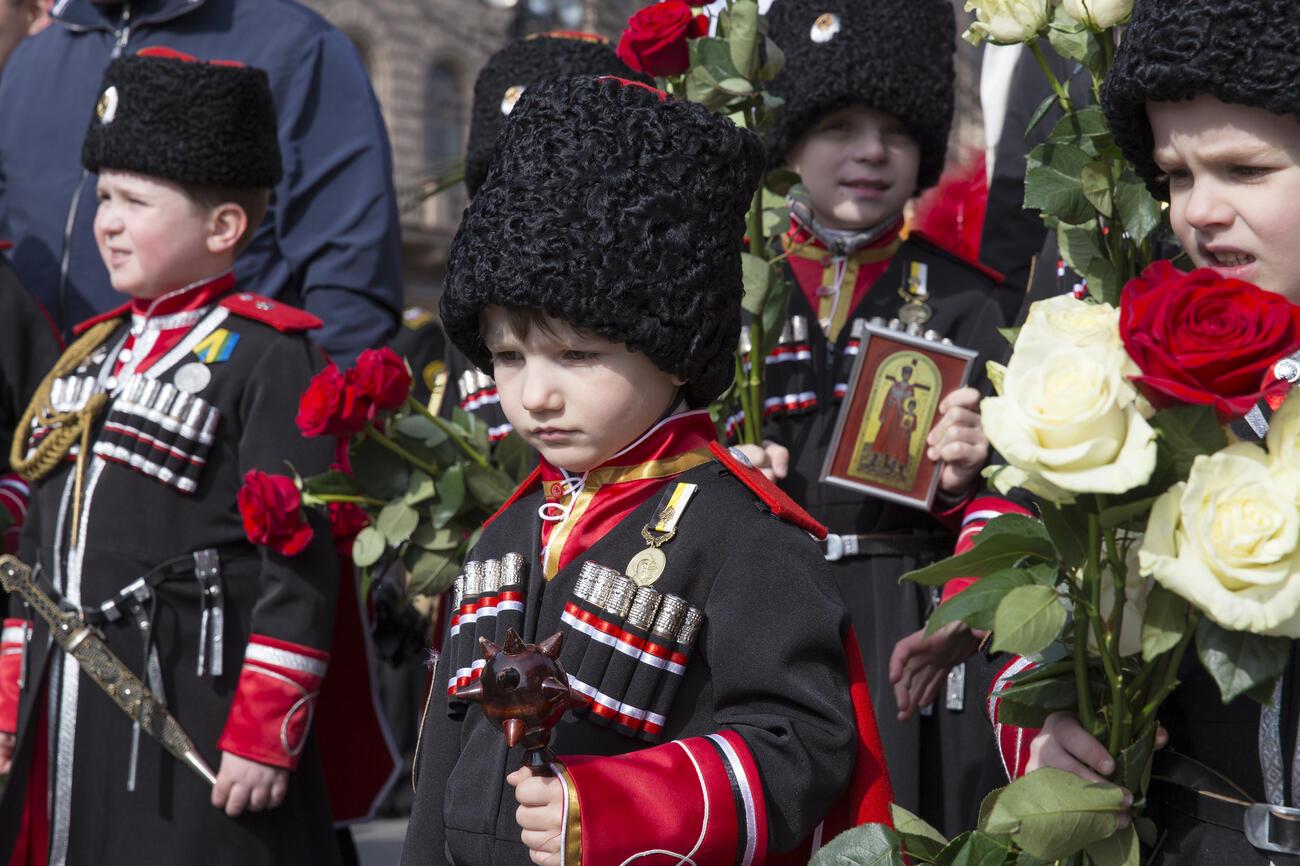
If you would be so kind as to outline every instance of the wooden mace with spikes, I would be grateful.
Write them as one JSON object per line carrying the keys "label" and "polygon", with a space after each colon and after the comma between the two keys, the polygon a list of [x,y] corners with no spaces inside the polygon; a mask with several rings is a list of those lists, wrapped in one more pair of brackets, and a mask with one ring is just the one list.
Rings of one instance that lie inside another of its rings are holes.
{"label": "wooden mace with spikes", "polygon": [[489,721],[503,731],[509,748],[522,744],[525,754],[523,763],[535,776],[553,776],[550,764],[555,757],[549,748],[551,732],[566,710],[586,704],[582,697],[570,688],[565,671],[558,661],[564,635],[559,631],[537,644],[526,644],[512,627],[501,646],[484,637],[479,638],[486,662],[477,681],[456,690],[456,697],[479,704]]}

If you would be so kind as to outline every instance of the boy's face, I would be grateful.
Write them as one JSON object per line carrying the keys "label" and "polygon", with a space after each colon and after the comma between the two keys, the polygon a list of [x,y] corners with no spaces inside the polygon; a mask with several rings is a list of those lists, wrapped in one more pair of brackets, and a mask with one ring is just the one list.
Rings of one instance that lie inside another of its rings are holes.
{"label": "boy's face", "polygon": [[99,204],[94,223],[95,239],[115,290],[134,298],[151,299],[214,275],[214,265],[208,242],[212,234],[211,213],[193,202],[176,183],[128,172],[106,170],[99,175],[97,188]]}
{"label": "boy's face", "polygon": [[511,329],[504,308],[493,306],[484,310],[482,327],[485,344],[492,354],[495,379],[503,411],[517,432],[553,465],[576,473],[598,466],[633,442],[664,415],[674,400],[680,385],[671,375],[657,368],[644,354],[629,350],[626,345],[576,331],[564,321],[547,317],[549,328],[533,326],[523,340]]}
{"label": "boy's face", "polygon": [[1300,221],[1295,216],[1300,197],[1300,122],[1293,116],[1282,116],[1257,108],[1225,103],[1204,94],[1188,102],[1148,102],[1147,109],[1154,136],[1154,160],[1169,179],[1171,224],[1186,252],[1198,267],[1210,267],[1225,277],[1241,279],[1288,297],[1294,303],[1300,303]]}
{"label": "boy's face", "polygon": [[853,105],[826,115],[794,145],[787,158],[787,165],[799,174],[810,196],[813,213],[820,224],[831,229],[859,230],[873,227],[898,214],[916,189],[920,152],[918,144],[894,116],[860,105]]}

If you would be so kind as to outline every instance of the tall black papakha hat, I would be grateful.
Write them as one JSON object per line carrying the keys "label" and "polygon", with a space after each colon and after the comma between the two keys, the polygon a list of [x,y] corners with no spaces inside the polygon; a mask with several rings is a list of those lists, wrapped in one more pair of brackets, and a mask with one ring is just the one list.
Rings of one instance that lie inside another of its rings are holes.
{"label": "tall black papakha hat", "polygon": [[768,14],[769,35],[785,54],[785,66],[769,88],[786,102],[776,127],[767,136],[768,165],[775,167],[785,162],[788,151],[822,116],[858,103],[897,117],[920,146],[918,189],[928,188],[938,182],[944,165],[954,106],[954,14],[949,0],[775,0]]}
{"label": "tall black papakha hat", "polygon": [[1157,199],[1168,199],[1168,187],[1153,159],[1153,136],[1146,110],[1147,101],[1177,102],[1208,93],[1221,101],[1265,109],[1274,113],[1300,115],[1300,0],[1137,0],[1102,92],[1102,106],[1118,144]]}
{"label": "tall black papakha hat", "polygon": [[741,256],[746,213],[762,172],[762,146],[757,137],[699,104],[674,100],[650,86],[610,76],[550,79],[527,89],[508,119],[497,142],[497,154],[452,243],[440,310],[448,337],[479,367],[491,373],[492,363],[480,332],[480,314],[489,305],[539,309],[570,324],[644,353],[658,367],[685,380],[685,396],[692,406],[706,405],[731,383],[741,319]]}
{"label": "tall black papakha hat", "polygon": [[606,74],[654,83],[628,68],[617,56],[606,38],[595,34],[571,31],[553,31],[531,35],[511,42],[492,55],[476,78],[464,173],[464,181],[471,198],[482,184],[493,156],[497,136],[519,97],[528,87],[548,78]]}
{"label": "tall black papakha hat", "polygon": [[241,188],[274,188],[282,174],[275,110],[265,71],[229,62],[204,62],[167,48],[147,48],[137,54],[116,59],[107,67],[82,149],[82,163],[90,172],[112,169],[135,172],[189,185]]}

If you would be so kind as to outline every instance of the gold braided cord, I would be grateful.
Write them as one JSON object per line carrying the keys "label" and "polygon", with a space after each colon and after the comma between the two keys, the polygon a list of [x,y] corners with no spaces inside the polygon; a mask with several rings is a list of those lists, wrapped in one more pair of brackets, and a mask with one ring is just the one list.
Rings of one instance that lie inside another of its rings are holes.
{"label": "gold braided cord", "polygon": [[[107,403],[107,395],[102,393],[93,395],[85,406],[72,412],[56,412],[50,403],[53,382],[75,371],[121,324],[122,319],[114,319],[93,325],[66,350],[40,384],[19,423],[12,441],[10,456],[10,467],[28,482],[34,482],[53,470],[79,441],[88,443],[89,430],[97,414]],[[26,452],[33,422],[49,431],[29,456]],[[84,445],[78,458],[78,481],[84,464],[85,451]]]}

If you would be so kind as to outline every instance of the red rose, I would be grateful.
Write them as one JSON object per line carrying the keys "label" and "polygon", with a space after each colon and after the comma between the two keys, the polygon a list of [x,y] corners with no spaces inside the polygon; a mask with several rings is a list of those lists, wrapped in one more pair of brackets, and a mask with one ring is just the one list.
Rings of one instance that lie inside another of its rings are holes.
{"label": "red rose", "polygon": [[365,511],[356,504],[348,502],[329,502],[328,507],[328,514],[331,526],[331,532],[336,548],[341,555],[350,556],[353,540],[359,531],[371,523]]}
{"label": "red rose", "polygon": [[411,376],[403,359],[387,346],[377,350],[367,349],[360,354],[353,369],[356,386],[373,404],[372,412],[395,409],[405,402],[410,390]]}
{"label": "red rose", "polygon": [[617,47],[616,54],[633,70],[657,77],[673,76],[685,72],[690,65],[687,39],[708,35],[708,17],[696,14],[685,0],[664,0],[641,9],[631,17]]}
{"label": "red rose", "polygon": [[280,475],[273,475],[257,470],[251,470],[245,475],[243,485],[237,494],[237,502],[247,537],[255,544],[264,545],[286,556],[292,556],[301,552],[313,538],[313,531],[306,521],[302,512],[300,494],[291,478]]}
{"label": "red rose", "polygon": [[314,376],[300,400],[296,423],[304,436],[313,437],[323,435],[348,437],[364,428],[371,406],[369,398],[358,388],[351,371],[345,377],[333,363]]}
{"label": "red rose", "polygon": [[1222,422],[1242,416],[1273,391],[1287,386],[1271,375],[1274,363],[1300,346],[1300,309],[1280,296],[1239,280],[1224,279],[1208,268],[1184,274],[1167,261],[1157,261],[1123,288],[1120,328],[1126,351],[1142,371],[1135,379],[1147,397],[1158,407],[1181,404],[1214,406]]}

